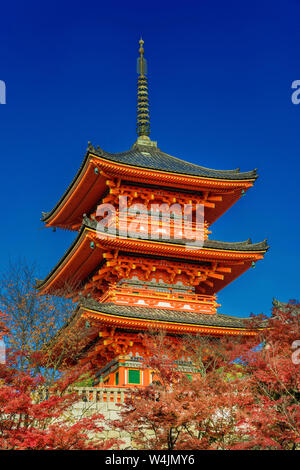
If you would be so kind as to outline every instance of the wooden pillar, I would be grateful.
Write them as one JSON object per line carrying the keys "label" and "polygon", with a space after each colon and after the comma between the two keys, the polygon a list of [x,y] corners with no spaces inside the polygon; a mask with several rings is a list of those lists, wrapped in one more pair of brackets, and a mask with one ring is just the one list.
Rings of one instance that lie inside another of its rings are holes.
{"label": "wooden pillar", "polygon": [[121,386],[126,385],[125,372],[125,367],[121,366],[120,368],[119,366],[119,386]]}

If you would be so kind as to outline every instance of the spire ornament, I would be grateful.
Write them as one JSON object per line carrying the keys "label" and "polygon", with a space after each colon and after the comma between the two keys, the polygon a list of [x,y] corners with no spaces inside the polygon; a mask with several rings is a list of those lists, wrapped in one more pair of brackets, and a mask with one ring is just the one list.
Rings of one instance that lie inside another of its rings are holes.
{"label": "spire ornament", "polygon": [[139,74],[138,78],[137,87],[137,132],[138,136],[150,136],[150,127],[149,106],[148,89],[147,76],[147,62],[144,56],[144,50],[143,46],[144,42],[142,37],[139,42],[140,46],[139,51],[140,56],[137,60],[137,73]]}

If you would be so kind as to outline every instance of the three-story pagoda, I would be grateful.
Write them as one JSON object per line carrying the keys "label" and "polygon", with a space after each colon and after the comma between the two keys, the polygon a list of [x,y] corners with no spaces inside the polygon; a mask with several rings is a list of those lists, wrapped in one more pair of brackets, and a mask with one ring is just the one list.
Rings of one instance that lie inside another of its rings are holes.
{"label": "three-story pagoda", "polygon": [[[218,313],[216,294],[261,259],[268,248],[266,241],[253,244],[250,239],[242,242],[228,242],[216,241],[208,238],[212,224],[240,198],[254,183],[257,177],[256,170],[243,172],[238,169],[225,171],[206,168],[169,155],[158,148],[157,143],[150,140],[150,127],[146,61],[144,57],[143,41],[140,40],[138,68],[137,140],[130,149],[120,153],[109,153],[89,144],[85,157],[74,179],[51,212],[43,213],[43,220],[46,226],[78,231],[76,239],[52,271],[37,287],[41,294],[54,294],[63,290],[65,285],[72,286],[72,295],[78,306],[71,322],[82,329],[92,324],[95,334],[89,343],[99,368],[96,383],[119,387],[147,386],[152,380],[151,371],[143,367],[142,359],[147,353],[139,332],[163,330],[167,335],[177,338],[187,334],[219,337],[223,335],[253,335],[257,333],[246,327],[243,319]],[[196,207],[204,208],[204,220],[200,228],[202,243],[196,245],[190,242],[197,229],[194,219]],[[185,227],[186,215],[191,222]]]}

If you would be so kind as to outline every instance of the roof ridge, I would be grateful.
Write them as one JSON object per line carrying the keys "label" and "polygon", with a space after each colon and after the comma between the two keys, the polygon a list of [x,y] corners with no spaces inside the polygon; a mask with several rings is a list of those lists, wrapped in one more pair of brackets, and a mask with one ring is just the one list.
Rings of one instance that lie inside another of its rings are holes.
{"label": "roof ridge", "polygon": [[192,166],[197,169],[218,174],[229,174],[227,175],[234,174],[251,174],[256,177],[256,169],[241,173],[239,168],[229,170],[215,169],[196,164],[182,159],[183,158],[176,157],[167,153],[156,147],[144,145],[135,142],[131,148],[123,152],[118,152],[114,153],[103,150],[100,156],[112,156],[110,157],[121,155],[129,154],[133,150],[140,150],[141,152],[145,151],[151,155],[155,156],[155,154],[159,153],[168,158],[173,159],[177,161],[186,165]]}

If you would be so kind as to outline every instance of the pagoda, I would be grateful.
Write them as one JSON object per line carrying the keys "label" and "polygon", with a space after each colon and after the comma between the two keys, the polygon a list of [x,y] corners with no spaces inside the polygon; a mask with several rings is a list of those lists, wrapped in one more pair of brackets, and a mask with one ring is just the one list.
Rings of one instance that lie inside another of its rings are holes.
{"label": "pagoda", "polygon": [[[212,224],[252,187],[257,177],[256,171],[224,170],[211,169],[187,162],[164,152],[150,138],[150,129],[147,67],[141,38],[139,51],[137,94],[137,140],[130,149],[119,153],[109,153],[89,143],[84,159],[75,177],[54,208],[43,215],[42,220],[47,227],[60,228],[78,232],[74,242],[45,279],[39,282],[37,288],[41,294],[57,294],[67,285],[72,287],[72,296],[78,307],[69,323],[75,324],[89,335],[89,343],[83,354],[93,350],[98,370],[94,385],[116,387],[143,387],[149,385],[153,378],[152,372],[143,366],[143,357],[149,353],[139,332],[162,331],[175,341],[185,335],[206,335],[217,338],[224,335],[256,335],[254,331],[245,326],[244,319],[218,313],[217,293],[261,259],[268,249],[267,242],[252,243],[250,239],[240,242],[223,242],[208,238]],[[202,208],[202,224],[195,223],[196,208]],[[201,243],[193,243],[195,233],[201,236]],[[188,360],[180,351],[181,364],[187,364]],[[188,227],[184,226],[189,219]]]}

